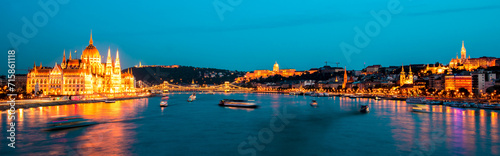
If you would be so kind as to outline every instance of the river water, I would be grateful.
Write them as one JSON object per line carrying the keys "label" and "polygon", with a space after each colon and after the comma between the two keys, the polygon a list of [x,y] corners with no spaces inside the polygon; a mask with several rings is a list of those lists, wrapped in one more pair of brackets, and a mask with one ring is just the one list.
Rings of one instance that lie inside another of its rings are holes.
{"label": "river water", "polygon": [[[454,108],[439,106],[429,106],[432,113],[415,113],[409,111],[409,106],[405,102],[384,100],[378,101],[371,99],[354,99],[342,97],[315,97],[274,94],[198,94],[196,102],[187,102],[188,94],[171,94],[168,108],[159,108],[160,97],[120,101],[113,103],[91,103],[21,109],[16,112],[16,149],[8,148],[7,130],[8,126],[7,111],[2,111],[0,117],[1,140],[0,155],[370,155],[500,155],[500,144],[499,111],[464,108]],[[56,131],[43,131],[44,123],[50,121],[50,117],[58,115],[79,115],[101,123],[92,126]],[[219,107],[218,102],[222,99],[241,99],[254,100],[260,107],[256,109],[243,109]],[[359,113],[360,104],[369,104],[372,112],[365,114]],[[311,100],[318,100],[318,106],[312,108],[309,104]]]}

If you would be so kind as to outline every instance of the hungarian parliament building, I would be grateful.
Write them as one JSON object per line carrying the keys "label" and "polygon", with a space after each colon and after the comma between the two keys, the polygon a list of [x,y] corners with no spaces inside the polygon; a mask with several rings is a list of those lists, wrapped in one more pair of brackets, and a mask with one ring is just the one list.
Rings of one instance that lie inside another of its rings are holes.
{"label": "hungarian parliament building", "polygon": [[41,91],[45,95],[78,95],[102,93],[130,93],[135,92],[135,79],[133,75],[130,71],[122,73],[120,65],[120,62],[118,50],[116,51],[116,55],[114,61],[111,57],[111,53],[109,47],[107,56],[106,63],[101,63],[101,56],[99,52],[93,44],[92,34],[91,32],[89,44],[83,52],[80,58],[73,59],[70,50],[68,59],[66,56],[66,52],[64,50],[62,62],[59,64],[55,63],[54,67],[46,67],[34,65],[27,75],[27,92],[32,93]]}

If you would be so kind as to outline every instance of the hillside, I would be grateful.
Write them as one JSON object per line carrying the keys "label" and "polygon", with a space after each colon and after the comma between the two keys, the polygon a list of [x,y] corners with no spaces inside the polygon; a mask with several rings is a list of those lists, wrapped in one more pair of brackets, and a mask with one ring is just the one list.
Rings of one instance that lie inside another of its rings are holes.
{"label": "hillside", "polygon": [[207,68],[203,68],[187,66],[148,66],[146,67],[133,67],[122,70],[122,72],[126,72],[130,69],[132,71],[136,81],[141,81],[145,82],[149,84],[160,84],[166,81],[172,84],[221,84],[227,81],[233,82],[235,78],[245,75],[245,72],[224,70],[224,69]]}

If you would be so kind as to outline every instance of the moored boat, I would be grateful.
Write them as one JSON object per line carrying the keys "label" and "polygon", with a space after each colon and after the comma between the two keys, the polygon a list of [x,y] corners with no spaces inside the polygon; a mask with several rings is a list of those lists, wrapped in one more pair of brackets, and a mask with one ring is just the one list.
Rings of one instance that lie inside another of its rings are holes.
{"label": "moored boat", "polygon": [[358,95],[350,95],[349,98],[360,98],[362,96]]}
{"label": "moored boat", "polygon": [[489,105],[485,105],[481,108],[487,109],[500,110],[500,104],[493,104]]}
{"label": "moored boat", "polygon": [[402,101],[406,101],[407,98],[406,97],[394,96],[392,97],[387,98],[390,100]]}
{"label": "moored boat", "polygon": [[406,101],[407,104],[426,104],[427,102],[428,101],[424,98],[407,98]]}

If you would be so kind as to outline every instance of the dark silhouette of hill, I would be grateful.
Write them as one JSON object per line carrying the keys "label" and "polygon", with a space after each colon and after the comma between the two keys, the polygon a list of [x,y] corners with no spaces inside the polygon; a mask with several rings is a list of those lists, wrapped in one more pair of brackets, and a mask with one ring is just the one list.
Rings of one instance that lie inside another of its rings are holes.
{"label": "dark silhouette of hill", "polygon": [[155,85],[163,83],[165,80],[172,84],[210,84],[221,84],[227,81],[233,82],[236,78],[242,76],[246,73],[245,72],[237,71],[231,71],[222,69],[208,68],[203,68],[188,66],[180,66],[177,68],[157,66],[149,66],[147,67],[133,67],[122,70],[122,72],[126,72],[130,69],[135,77],[136,81],[142,81],[148,84]]}

